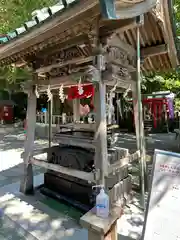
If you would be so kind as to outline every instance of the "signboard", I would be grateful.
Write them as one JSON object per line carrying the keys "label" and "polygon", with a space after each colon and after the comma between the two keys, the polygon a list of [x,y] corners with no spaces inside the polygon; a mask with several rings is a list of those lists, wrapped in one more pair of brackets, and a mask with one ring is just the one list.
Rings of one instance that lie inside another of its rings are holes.
{"label": "signboard", "polygon": [[159,150],[155,150],[153,166],[152,173],[152,181],[151,188],[149,194],[148,201],[145,218],[145,222],[143,232],[142,240],[180,240],[179,215],[180,217],[180,154],[164,151]]}

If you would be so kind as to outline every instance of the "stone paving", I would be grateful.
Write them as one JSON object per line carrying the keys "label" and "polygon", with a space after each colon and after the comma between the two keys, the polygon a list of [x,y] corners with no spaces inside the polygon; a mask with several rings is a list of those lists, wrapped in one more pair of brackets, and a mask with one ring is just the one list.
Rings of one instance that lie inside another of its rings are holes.
{"label": "stone paving", "polygon": [[[23,150],[24,140],[24,135],[23,130],[8,128],[0,128],[0,209],[2,208],[5,214],[3,218],[0,218],[0,240],[7,239],[19,240],[24,239],[30,239],[54,240],[58,239],[65,240],[77,240],[81,239],[86,240],[88,239],[86,230],[81,228],[75,220],[70,218],[68,215],[56,211],[41,202],[43,196],[37,195],[30,198],[19,193],[19,187],[20,179],[23,174],[23,165],[20,156]],[[132,204],[127,208],[125,209],[125,213],[118,223],[119,240],[138,239],[141,234],[143,223],[143,213],[139,206],[139,197],[135,197]],[[173,134],[169,134],[165,135],[149,136],[146,139],[149,151],[152,155],[154,148],[164,149],[164,150],[177,149]],[[135,137],[128,134],[122,134],[119,142],[121,146],[130,148],[131,150],[135,149]],[[43,181],[43,174],[44,170],[38,167],[34,167],[35,185],[40,185]],[[35,148],[47,147],[47,141],[37,140],[35,143]]]}
{"label": "stone paving", "polygon": [[[0,220],[0,239],[3,240],[26,240],[28,235],[28,239],[36,240],[35,239],[35,238],[13,221],[9,218],[6,216],[4,216],[4,218]],[[15,230],[16,228],[16,232]]]}
{"label": "stone paving", "polygon": [[[14,129],[4,129],[0,128],[0,160],[1,158],[0,165],[0,187],[9,184],[19,181],[19,180],[23,175],[23,161],[21,157],[21,153],[23,152],[24,141],[25,137],[23,131],[24,130]],[[38,141],[39,140],[35,141],[35,149],[46,147],[48,146],[48,145],[47,141],[40,140]],[[43,172],[45,170],[37,166],[33,166],[34,170],[34,175],[37,175]]]}
{"label": "stone paving", "polygon": [[[20,156],[23,151],[24,139],[24,135],[23,130],[15,129],[12,127],[8,127],[0,127],[0,189],[15,183],[19,183],[20,179],[23,175],[23,165],[22,160]],[[28,239],[25,236],[29,239],[36,239],[24,229],[14,221],[5,214],[0,220],[0,240],[7,239],[7,240],[11,239],[15,240]],[[38,167],[34,167],[34,175],[38,175],[44,171],[44,170]],[[36,148],[45,145],[47,146],[47,142],[43,142],[37,141],[36,144]]]}

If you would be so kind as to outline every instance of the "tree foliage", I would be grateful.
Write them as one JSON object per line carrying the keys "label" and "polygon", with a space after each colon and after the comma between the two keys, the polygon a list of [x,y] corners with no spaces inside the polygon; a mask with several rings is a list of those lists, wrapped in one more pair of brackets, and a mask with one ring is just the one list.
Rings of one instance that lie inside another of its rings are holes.
{"label": "tree foliage", "polygon": [[[32,18],[31,14],[34,10],[43,8],[43,7],[52,5],[58,2],[58,0],[0,0],[0,34],[9,32],[21,26],[25,22]],[[180,80],[180,74],[173,71],[167,74],[158,73],[147,77],[143,77],[142,92],[145,93],[150,93],[154,91],[169,90],[175,93],[179,96]],[[27,68],[23,69],[16,68],[12,66],[8,66],[0,69],[0,88],[6,88],[15,89],[19,88],[21,82],[26,80],[30,78],[31,74]],[[174,0],[174,11],[176,19],[177,35],[180,35],[180,0]]]}
{"label": "tree foliage", "polygon": [[177,35],[180,36],[180,0],[174,0],[174,10],[176,25],[177,31]]}
{"label": "tree foliage", "polygon": [[34,10],[39,9],[40,9],[46,6],[51,6],[49,5],[54,4],[58,1],[52,0],[1,0],[0,3],[0,33],[7,33],[8,31],[12,31],[17,28],[21,26],[24,22],[29,20],[32,18],[31,14]]}
{"label": "tree foliage", "polygon": [[[0,3],[0,34],[5,34],[9,32],[13,31],[17,28],[22,26],[25,22],[31,19],[32,19],[31,13],[35,10],[55,4],[58,0],[1,0]],[[17,90],[20,88],[20,84],[24,81],[30,79],[31,75],[29,69],[25,68],[24,69],[13,67],[15,66],[5,66],[7,67],[0,68],[0,89],[6,89]]]}
{"label": "tree foliage", "polygon": [[22,89],[21,88],[21,83],[32,78],[32,74],[30,69],[24,68],[17,68],[13,66],[10,65],[10,66],[1,67],[0,70],[0,89],[6,89],[14,91]]}
{"label": "tree foliage", "polygon": [[148,77],[143,76],[142,81],[142,93],[146,93],[148,94],[153,92],[162,91],[170,91],[174,93],[176,97],[175,102],[175,109],[179,111],[180,109],[180,73],[175,71],[172,71],[165,74],[155,74]]}

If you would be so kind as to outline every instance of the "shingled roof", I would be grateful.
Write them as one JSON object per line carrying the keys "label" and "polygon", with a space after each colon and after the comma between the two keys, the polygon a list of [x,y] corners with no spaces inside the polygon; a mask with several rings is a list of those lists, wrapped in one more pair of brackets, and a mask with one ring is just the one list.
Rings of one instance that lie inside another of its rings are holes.
{"label": "shingled roof", "polygon": [[[70,41],[73,40],[75,45],[77,44],[73,39],[86,35],[89,37],[88,33],[92,30],[92,20],[103,14],[98,3],[106,1],[104,0],[61,0],[61,2],[53,6],[34,11],[32,14],[32,19],[26,22],[21,26],[8,34],[0,36],[0,42],[2,42],[0,49],[0,65],[6,65],[16,63],[20,66],[42,55],[41,53],[49,52],[54,48],[60,49],[62,45],[67,47]],[[141,51],[144,61],[141,67],[144,74],[154,71],[163,71],[171,68],[175,68],[179,65],[179,61],[177,55],[176,33],[173,22],[174,17],[172,13],[173,9],[172,0],[116,0],[117,6],[117,11],[119,16],[116,21],[106,21],[106,19],[101,18],[100,23],[100,34],[105,34],[114,30],[122,29],[119,36],[123,41],[129,44],[135,49],[137,40],[135,18],[139,15],[144,14],[144,23],[140,28],[140,39]],[[123,5],[126,1],[130,6]],[[123,26],[130,26],[128,29]]]}

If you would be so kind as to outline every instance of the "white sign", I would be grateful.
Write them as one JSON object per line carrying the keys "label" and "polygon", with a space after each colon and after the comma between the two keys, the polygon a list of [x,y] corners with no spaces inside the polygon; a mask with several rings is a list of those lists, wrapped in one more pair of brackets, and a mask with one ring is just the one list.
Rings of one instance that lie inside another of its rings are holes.
{"label": "white sign", "polygon": [[179,225],[180,211],[180,154],[158,150],[155,150],[153,166],[152,173],[152,182],[151,189],[149,195],[145,219],[145,224],[144,226],[142,240],[180,240],[180,229]]}

